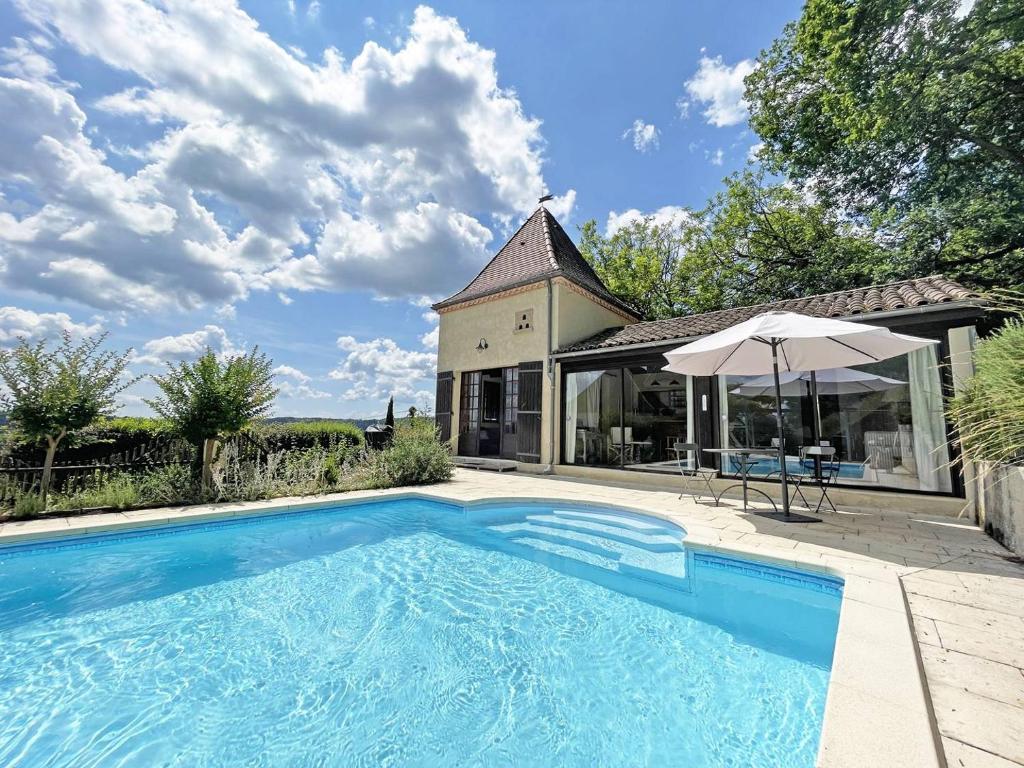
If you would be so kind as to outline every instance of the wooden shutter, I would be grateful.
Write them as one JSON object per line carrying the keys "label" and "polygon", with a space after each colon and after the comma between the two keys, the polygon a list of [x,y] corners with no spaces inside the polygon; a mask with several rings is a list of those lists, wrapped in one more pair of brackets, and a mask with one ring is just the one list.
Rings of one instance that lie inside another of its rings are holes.
{"label": "wooden shutter", "polygon": [[518,461],[529,463],[539,463],[541,452],[542,401],[544,381],[543,361],[520,363],[518,382],[517,437],[517,449],[516,456]]}
{"label": "wooden shutter", "polygon": [[462,373],[459,419],[458,454],[465,456],[478,456],[479,452],[481,371],[474,371]]}
{"label": "wooden shutter", "polygon": [[454,375],[452,371],[438,371],[436,382],[435,413],[435,422],[441,442],[447,442],[451,436],[451,417]]}

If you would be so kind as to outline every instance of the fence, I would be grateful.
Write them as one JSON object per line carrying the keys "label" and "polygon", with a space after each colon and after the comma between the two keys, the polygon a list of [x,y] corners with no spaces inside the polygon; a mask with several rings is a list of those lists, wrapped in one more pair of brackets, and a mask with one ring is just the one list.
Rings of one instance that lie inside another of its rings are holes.
{"label": "fence", "polygon": [[[110,452],[111,442],[99,441],[83,446],[70,447],[53,465],[50,488],[55,492],[74,492],[99,473],[116,472],[138,472],[166,465],[191,461],[195,454],[195,448],[184,441],[168,436],[154,436],[142,442]],[[11,503],[18,494],[38,489],[43,470],[43,452],[24,449],[14,455],[4,456],[0,461],[0,503]]]}
{"label": "fence", "polygon": [[[99,474],[117,472],[136,473],[171,464],[192,462],[196,457],[197,449],[192,444],[166,434],[137,431],[97,431],[83,444],[62,446],[58,453],[59,460],[54,462],[50,489],[57,493],[71,493],[81,489]],[[269,455],[275,453],[307,450],[314,447],[331,448],[342,445],[355,446],[358,441],[353,435],[335,431],[251,430],[236,435],[229,439],[234,445],[238,458],[246,462],[265,463]],[[20,446],[10,455],[0,458],[0,505],[11,504],[18,494],[38,489],[43,470],[44,451],[38,446]]]}

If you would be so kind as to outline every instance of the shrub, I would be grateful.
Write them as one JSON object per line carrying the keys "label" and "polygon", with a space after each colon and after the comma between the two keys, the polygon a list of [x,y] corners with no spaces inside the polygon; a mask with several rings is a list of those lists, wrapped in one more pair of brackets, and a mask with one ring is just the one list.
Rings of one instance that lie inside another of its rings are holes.
{"label": "shrub", "polygon": [[126,509],[139,505],[139,496],[134,477],[126,473],[97,471],[85,480],[79,488],[70,492],[53,494],[49,508],[55,510],[68,511],[99,508]]}
{"label": "shrub", "polygon": [[149,417],[111,417],[97,422],[88,430],[97,435],[104,435],[108,434],[115,435],[136,436],[146,438],[169,434],[172,430],[172,424],[167,420]]}
{"label": "shrub", "polygon": [[265,423],[252,427],[247,434],[267,451],[293,449],[306,449],[314,447],[330,448],[345,443],[355,447],[363,444],[362,430],[353,423],[322,420],[311,420],[285,423]]}
{"label": "shrub", "polygon": [[429,484],[450,480],[454,472],[454,465],[449,447],[438,440],[435,426],[430,420],[413,420],[397,426],[391,445],[380,451],[371,451],[367,456],[373,487],[388,487]]}
{"label": "shrub", "polygon": [[184,464],[170,464],[154,468],[137,476],[136,483],[140,505],[157,506],[183,504],[199,501],[201,496],[199,485],[190,467]]}
{"label": "shrub", "polygon": [[119,353],[101,350],[106,334],[75,341],[67,330],[60,343],[52,351],[45,340],[32,345],[22,337],[13,349],[0,352],[0,377],[6,390],[0,397],[0,403],[6,407],[12,425],[27,441],[45,444],[46,448],[38,493],[45,507],[55,455],[62,442],[112,412],[116,406],[116,396],[137,381],[123,376],[132,350]]}
{"label": "shrub", "polygon": [[31,517],[39,514],[44,511],[45,505],[38,493],[32,492],[19,492],[15,496],[11,516],[15,518]]}
{"label": "shrub", "polygon": [[1024,464],[1024,321],[1010,318],[1000,329],[977,345],[975,352],[975,374],[966,381],[962,393],[954,398],[950,406],[950,415],[958,426],[962,458],[974,461],[978,460],[1012,464]]}
{"label": "shrub", "polygon": [[203,490],[208,493],[212,488],[212,475],[218,442],[227,436],[236,434],[267,415],[278,393],[273,384],[272,361],[255,347],[247,354],[231,356],[222,361],[208,346],[206,352],[195,361],[169,364],[167,374],[151,377],[161,392],[161,397],[145,401],[157,414],[171,423],[175,433],[196,445],[202,445],[201,469]]}

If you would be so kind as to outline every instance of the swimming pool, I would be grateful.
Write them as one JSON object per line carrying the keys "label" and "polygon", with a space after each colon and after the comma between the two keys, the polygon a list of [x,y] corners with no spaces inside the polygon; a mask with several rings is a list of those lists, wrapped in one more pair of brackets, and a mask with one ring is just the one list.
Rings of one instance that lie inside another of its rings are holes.
{"label": "swimming pool", "polygon": [[812,766],[816,755],[841,598],[841,583],[835,579],[686,548],[683,531],[665,521],[609,509],[538,504],[459,507],[428,500],[400,499],[326,509],[0,548],[0,764],[7,766],[455,766]]}

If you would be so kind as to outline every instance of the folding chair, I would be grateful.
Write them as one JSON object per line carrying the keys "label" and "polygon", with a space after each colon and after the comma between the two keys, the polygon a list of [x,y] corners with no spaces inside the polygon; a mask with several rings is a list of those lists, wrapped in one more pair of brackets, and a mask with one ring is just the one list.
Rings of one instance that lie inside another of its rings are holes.
{"label": "folding chair", "polygon": [[[718,471],[713,468],[706,468],[701,465],[699,445],[692,443],[675,442],[672,449],[676,454],[678,467],[683,481],[683,489],[679,495],[680,500],[685,494],[690,494],[695,501],[703,495],[700,485],[701,480],[713,499],[718,500],[711,483],[711,479],[717,477]],[[688,464],[686,454],[693,453],[693,465]],[[693,483],[697,485],[696,490]]]}
{"label": "folding chair", "polygon": [[[838,511],[827,493],[827,486],[835,481],[839,473],[839,464],[835,461],[836,451],[835,447],[827,446],[807,446],[800,449],[800,460],[801,472],[794,475],[794,492],[803,500],[806,507],[810,510],[810,505],[803,493],[801,486],[804,482],[809,480],[819,487],[821,497],[813,512],[818,513],[823,503],[827,501],[834,514]],[[820,474],[814,470],[820,466]]]}

